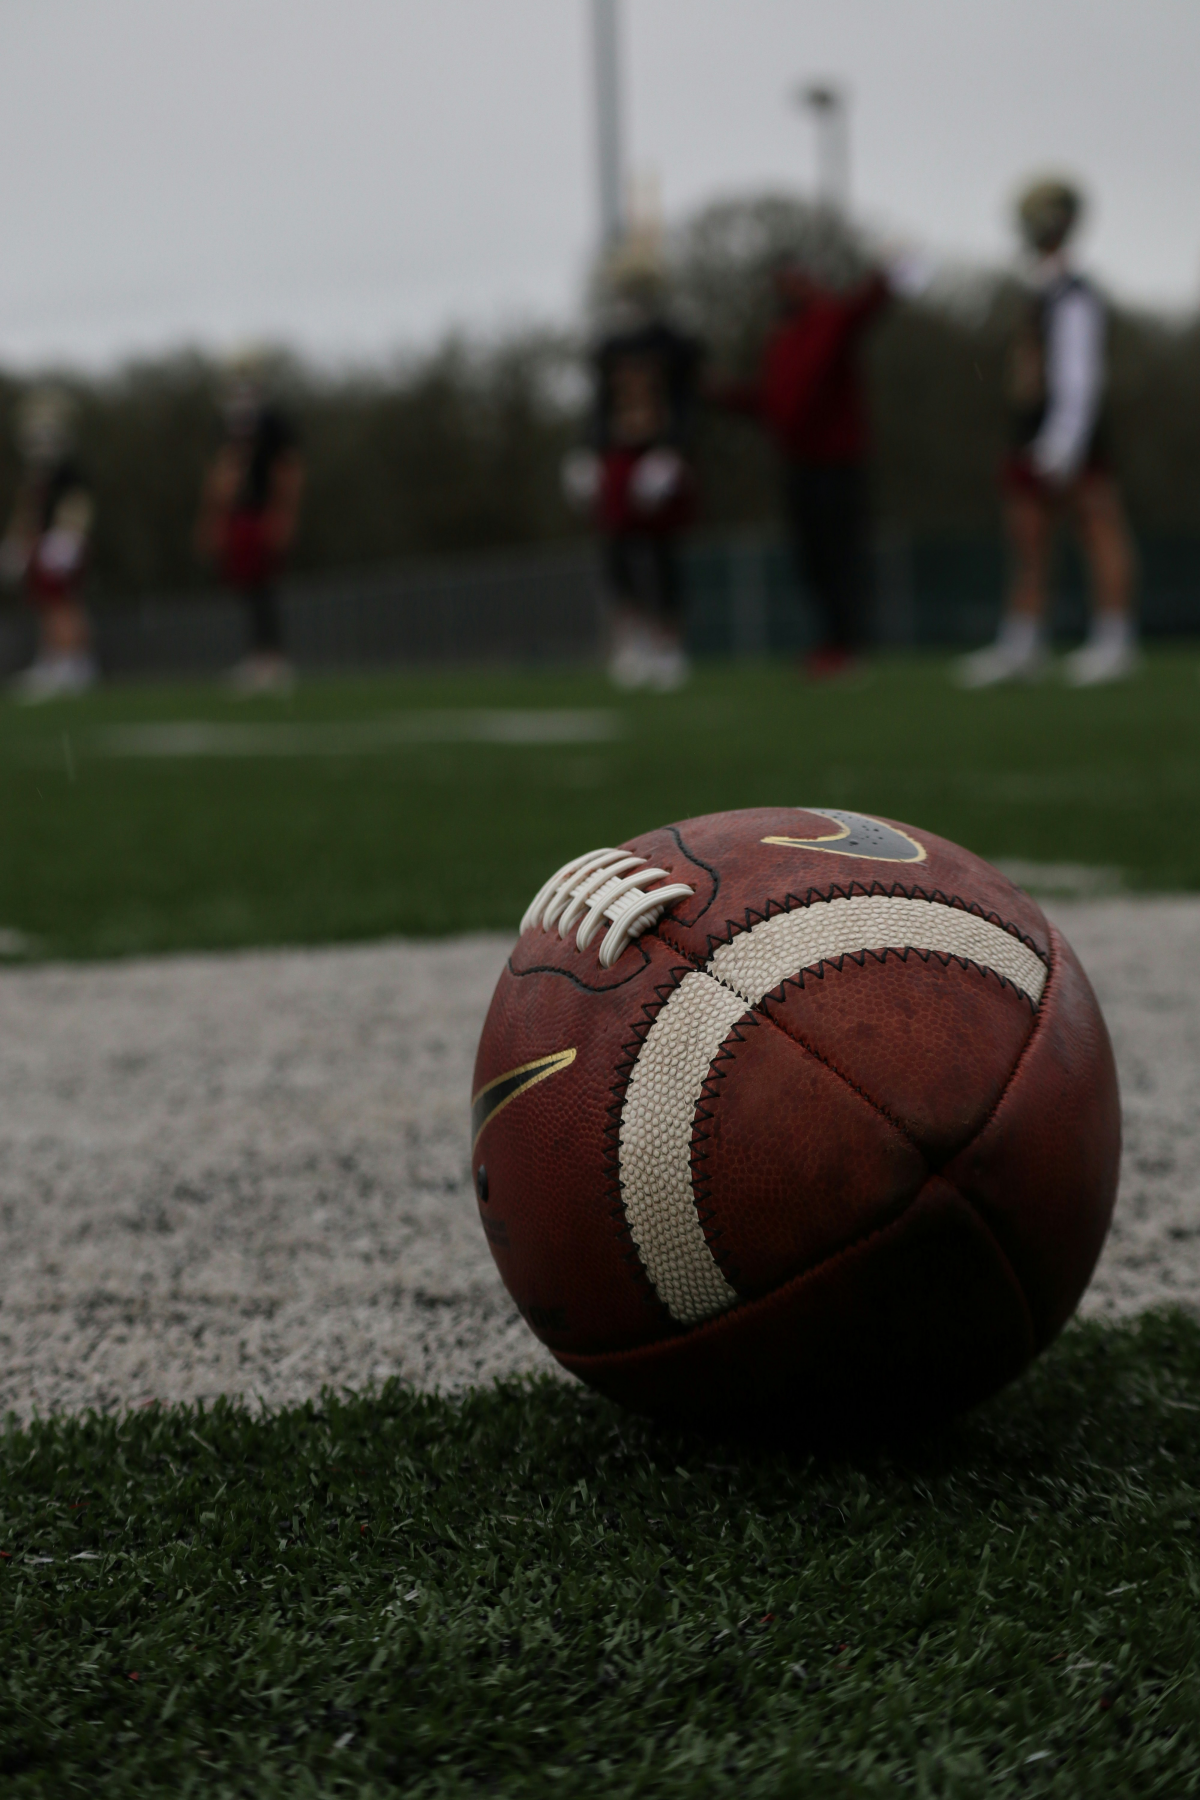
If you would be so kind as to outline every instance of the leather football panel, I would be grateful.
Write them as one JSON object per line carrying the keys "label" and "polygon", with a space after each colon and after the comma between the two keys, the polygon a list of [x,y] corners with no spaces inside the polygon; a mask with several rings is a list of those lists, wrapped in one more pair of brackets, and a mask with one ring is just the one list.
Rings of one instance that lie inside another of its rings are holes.
{"label": "leather football panel", "polygon": [[716,945],[755,920],[791,905],[850,891],[893,890],[961,902],[1023,935],[1043,956],[1049,949],[1049,926],[1039,906],[998,871],[968,851],[925,830],[884,819],[924,848],[923,862],[898,862],[837,853],[836,846],[823,850],[762,842],[767,837],[805,838],[826,835],[835,829],[826,817],[796,808],[763,808],[714,814],[688,820],[630,839],[628,848],[697,888],[696,898],[676,904],[660,928],[685,952],[703,963]]}
{"label": "leather football panel", "polygon": [[692,1133],[692,1179],[705,1236],[727,1279],[745,1297],[759,1297],[892,1219],[921,1189],[929,1171],[918,1149],[840,1076],[766,1020],[749,1013],[731,1033],[713,1065]]}
{"label": "leather football panel", "polygon": [[[504,1103],[484,1124],[473,1149],[472,1162],[480,1217],[502,1279],[528,1322],[551,1349],[598,1350],[642,1343],[673,1327],[641,1267],[620,1203],[616,1169],[616,1119],[632,1053],[685,967],[669,948],[650,938],[635,980],[599,991],[580,986],[562,974],[543,971],[522,975],[505,970],[493,998],[477,1054],[473,1093],[536,1059],[573,1049],[575,1058]],[[486,1170],[486,1200],[480,1198],[480,1167]]]}
{"label": "leather football panel", "polygon": [[[522,976],[544,972],[557,972],[581,990],[598,993],[632,989],[642,981],[650,964],[650,946],[645,939],[635,940],[627,946],[618,961],[610,968],[603,968],[597,956],[602,932],[582,951],[578,947],[574,928],[564,939],[555,927],[547,930],[535,925],[521,934],[511,953],[508,966],[511,973]],[[674,952],[675,961],[680,961],[680,953]]]}
{"label": "leather football panel", "polygon": [[1090,1278],[1108,1230],[1115,1201],[1120,1155],[1120,1104],[1115,1065],[1105,1024],[1090,984],[1069,946],[1056,930],[1052,937],[1052,971],[1029,1044],[998,1107],[979,1134],[944,1171],[980,1212],[1008,1256],[1028,1299],[1040,1349],[1048,1344],[1074,1310]]}
{"label": "leather football panel", "polygon": [[795,1039],[807,1045],[879,1105],[936,1164],[944,1161],[971,1139],[992,1112],[1032,1031],[1036,1012],[1027,998],[993,972],[936,954],[913,952],[841,958],[786,984],[762,1002],[762,1010]]}
{"label": "leather football panel", "polygon": [[870,1427],[915,1415],[940,1416],[980,1402],[1018,1375],[1034,1353],[1034,1332],[1025,1300],[1004,1255],[979,1218],[946,1181],[934,1176],[899,1220],[770,1294],[668,1341],[610,1356],[558,1356],[564,1367],[632,1410],[684,1419],[702,1428],[733,1429],[755,1422],[796,1429]]}

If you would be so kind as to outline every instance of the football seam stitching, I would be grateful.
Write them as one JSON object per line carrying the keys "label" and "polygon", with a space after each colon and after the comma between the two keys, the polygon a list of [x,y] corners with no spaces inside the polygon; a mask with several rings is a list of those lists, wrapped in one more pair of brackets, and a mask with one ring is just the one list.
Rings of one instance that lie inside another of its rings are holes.
{"label": "football seam stitching", "polygon": [[708,936],[708,961],[716,949],[732,943],[736,937],[753,929],[753,925],[783,914],[836,900],[866,897],[918,899],[929,904],[942,904],[968,913],[996,926],[1023,943],[1049,970],[1050,962],[1031,937],[1021,931],[1015,922],[1006,920],[998,912],[985,910],[979,902],[968,903],[960,895],[950,895],[940,889],[928,890],[916,885],[907,886],[897,880],[890,885],[875,881],[869,884],[851,880],[848,884],[836,884],[826,889],[809,888],[802,897],[788,891],[782,901],[768,898],[762,911],[749,907],[745,909],[742,923],[727,918],[725,936]]}
{"label": "football seam stitching", "polygon": [[[1003,1104],[1027,1057],[1031,1053],[1040,1029],[1045,1005],[1055,984],[1060,960],[1056,957],[1051,964],[1042,998],[1035,1012],[1034,1026],[1016,1059],[994,1103],[976,1131],[949,1161],[966,1153],[990,1125]],[[975,1206],[964,1194],[967,1204]]]}
{"label": "football seam stitching", "polygon": [[[926,1172],[926,1180],[956,1158],[966,1152],[986,1127],[1007,1092],[1036,1033],[1040,1007],[1034,1007],[1034,1027],[1014,1062],[994,1105],[974,1133],[939,1160],[934,1158],[918,1143],[913,1135],[890,1110],[806,1039],[764,1010],[761,1002],[752,1005],[747,1001],[747,1014],[774,1027],[838,1079],[878,1116],[887,1122],[913,1150],[920,1159]],[[697,1139],[697,1121],[700,1106],[707,1100],[715,1107],[720,1097],[717,1092],[708,1093],[708,1082],[712,1078],[716,1060],[724,1054],[731,1056],[726,1047],[730,1039],[738,1030],[737,1023],[723,1041],[705,1080],[693,1119],[692,1134],[689,1143],[689,1165],[694,1206],[707,1244],[719,1269],[735,1285],[732,1275],[732,1265],[727,1250],[720,1250],[706,1227],[714,1216],[711,1205],[711,1182],[701,1175],[702,1194],[697,1184],[694,1149]],[[789,977],[768,992],[777,993],[790,984],[803,987],[804,974],[817,974],[828,964],[840,968],[847,956],[864,967],[867,955],[882,963],[891,954],[906,960],[909,954],[916,954],[926,961],[935,954],[947,967],[951,961],[976,970],[983,976],[994,975],[1004,985],[1011,986],[1029,1002],[1029,997],[1014,983],[999,973],[969,958],[964,958],[954,954],[920,950],[913,946],[889,947],[880,950],[866,949],[857,953],[847,952],[835,957],[822,958],[821,962],[798,972],[797,976]],[[732,992],[739,992],[732,985],[710,969],[701,967],[700,972],[705,973]],[[661,933],[663,939],[691,961],[695,960],[693,955]],[[981,1225],[987,1225],[972,1202],[964,1195],[963,1200],[980,1219]],[[616,1193],[619,1201],[621,1189],[618,1176]],[[719,1079],[724,1080],[727,1071],[718,1071]],[[705,1130],[702,1141],[707,1142],[710,1134]],[[638,1256],[636,1245],[632,1245],[632,1255]],[[616,1129],[619,1133],[619,1109]],[[625,1210],[621,1201],[622,1217]]]}
{"label": "football seam stitching", "polygon": [[932,1179],[944,1183],[963,1204],[984,1234],[1009,1275],[1029,1326],[1031,1343],[1037,1344],[1038,1336],[1028,1297],[1007,1253],[997,1239],[989,1223],[957,1185],[938,1171],[931,1171],[914,1194],[909,1197],[887,1221],[876,1225],[796,1272],[763,1295],[744,1300],[738,1305],[709,1316],[671,1334],[671,1338],[651,1339],[644,1344],[610,1352],[554,1353],[572,1362],[622,1361],[652,1350],[672,1340],[722,1328],[746,1308],[765,1303],[794,1283],[803,1280],[842,1257],[862,1248],[900,1224],[912,1210]]}
{"label": "football seam stitching", "polygon": [[868,956],[882,963],[889,955],[905,960],[912,954],[925,961],[935,958],[945,966],[956,963],[985,977],[992,976],[1003,986],[1011,987],[1030,1007],[1034,1016],[1034,1026],[1017,1056],[994,1105],[974,1132],[939,1160],[930,1155],[892,1112],[814,1045],[767,1012],[764,1016],[800,1047],[807,1050],[894,1126],[921,1155],[932,1173],[966,1151],[985,1127],[1004,1095],[1036,1030],[1038,1010],[1024,990],[1000,972],[958,954],[906,946],[843,953],[800,971],[798,976],[787,977],[764,995],[760,1007],[773,995],[790,986],[804,988],[804,975],[814,975],[823,980],[825,966],[839,968],[848,959],[863,967]]}
{"label": "football seam stitching", "polygon": [[[877,1100],[806,1039],[764,1010],[761,1002],[753,1006],[747,1003],[747,1010],[779,1031],[827,1070],[853,1092],[874,1112],[887,1121],[918,1154],[927,1170],[932,1172],[932,1166],[927,1156],[906,1128]],[[822,961],[837,962],[843,959],[827,958]],[[729,983],[721,983],[736,992]]]}
{"label": "football seam stitching", "polygon": [[[679,1322],[674,1319],[654,1284],[635,1240],[624,1201],[620,1169],[620,1128],[624,1105],[634,1067],[654,1022],[687,975],[696,971],[690,966],[684,969],[672,969],[666,982],[655,985],[656,1001],[642,1003],[643,1018],[629,1026],[630,1040],[622,1045],[614,1070],[605,1126],[603,1155],[606,1184],[604,1197],[623,1261],[632,1272],[636,1285],[649,1300],[663,1323],[674,1333],[679,1330]],[[687,952],[680,952],[690,964]]]}
{"label": "football seam stitching", "polygon": [[764,996],[763,1000],[789,986],[804,987],[804,977],[809,974],[824,980],[823,971],[828,964],[839,969],[847,959],[864,968],[867,956],[883,963],[891,955],[906,961],[911,954],[926,962],[935,959],[945,967],[955,962],[965,970],[973,971],[985,978],[994,978],[1004,987],[1012,988],[1036,1016],[1037,1005],[1029,994],[1013,978],[994,968],[962,953],[912,945],[865,947],[857,951],[845,951],[823,958],[817,963],[807,965],[795,975],[787,976]]}
{"label": "football seam stitching", "polygon": [[[954,1161],[968,1154],[992,1122],[1006,1099],[1037,1039],[1042,1022],[1043,1010],[1052,989],[1056,984],[1061,958],[1056,955],[1051,960],[1046,986],[1035,1017],[1034,1026],[993,1106],[974,1134],[949,1161]],[[997,1250],[1004,1258],[1029,1315],[1034,1343],[1041,1349],[1040,1334],[1033,1316],[1032,1305],[1023,1281],[1011,1259],[1000,1243],[990,1221],[973,1198],[962,1190],[957,1181],[950,1183],[995,1244]],[[1051,926],[1050,945],[1054,948],[1054,928]]]}
{"label": "football seam stitching", "polygon": [[[646,1019],[632,1028],[635,1035],[633,1041],[623,1046],[615,1071],[617,1078],[610,1089],[609,1122],[605,1129],[607,1143],[605,1155],[606,1169],[612,1184],[607,1191],[618,1236],[624,1242],[623,1259],[636,1270],[642,1286],[649,1291],[659,1309],[667,1310],[645,1267],[632,1233],[624,1203],[620,1172],[619,1147],[620,1121],[633,1067],[650,1028],[672,992],[676,990],[687,973],[698,972],[705,974],[742,998],[738,990],[698,959],[697,954],[670,936],[662,927],[674,921],[669,918],[659,922],[646,936],[653,935],[684,959],[689,967],[683,971],[672,970],[670,987],[665,995],[656,987],[660,997],[652,1007],[647,1003],[642,1009]],[[917,1190],[918,1196],[930,1178],[948,1163],[967,1152],[986,1128],[1003,1102],[1036,1037],[1041,1013],[1041,1002],[1034,1009],[1034,1026],[1015,1061],[994,1104],[975,1132],[939,1164],[929,1157],[912,1135],[889,1110],[805,1039],[763,1010],[760,1002],[753,1005],[747,1003],[746,1011],[756,1022],[765,1021],[810,1055],[892,1127],[920,1158],[926,1172],[925,1180]],[[713,1216],[711,1208],[711,1183],[701,1177],[704,1194],[698,1190],[695,1168],[698,1119],[701,1107],[707,1101],[715,1106],[720,1095],[707,1091],[717,1061],[726,1051],[728,1040],[739,1030],[736,1022],[709,1067],[693,1117],[692,1133],[689,1142],[689,1166],[693,1202],[704,1237],[715,1262],[723,1275],[733,1268],[727,1251],[719,1248],[706,1228]],[[828,963],[840,968],[847,955],[864,967],[868,954],[882,963],[890,953],[905,959],[912,952],[927,960],[935,954],[948,966],[952,961],[968,968],[976,968],[982,975],[993,974],[1003,985],[1010,985],[1028,1001],[1029,996],[1007,977],[971,959],[954,954],[920,950],[912,946],[897,947],[887,946],[879,950],[867,949],[857,953],[847,952],[835,957],[829,957],[792,977],[787,977],[769,992],[779,992],[789,984],[802,986],[805,973],[817,974]],[[948,902],[943,890],[933,890],[933,897],[926,891],[893,883],[890,888],[876,881],[869,887],[852,882],[847,889],[832,890],[825,898],[853,898],[855,891],[871,896],[919,898],[930,903]],[[968,905],[955,895],[948,903],[998,926],[1027,945],[1048,968],[1047,988],[1054,977],[1057,958],[1043,956],[1031,939],[1003,921],[997,913],[986,913],[978,903]],[[768,900],[766,914],[756,914],[746,908],[747,930],[751,918],[760,919],[773,916],[771,909],[774,905],[777,915],[797,908]],[[970,1198],[959,1196],[994,1242],[994,1235],[988,1222]],[[1010,1270],[1027,1312],[1030,1304],[1014,1269]],[[731,926],[728,942],[740,933]],[[717,1079],[724,1080],[726,1072],[717,1070]],[[716,940],[709,936],[710,955]],[[706,1142],[709,1136],[707,1130],[701,1137]],[[678,1321],[670,1321],[678,1330]]]}
{"label": "football seam stitching", "polygon": [[[721,1095],[709,1084],[726,1079],[727,1070],[716,1067],[721,1060],[732,1063],[734,1053],[727,1047],[732,1038],[745,1042],[740,1019],[734,1024],[719,1048],[706,1077],[694,1113],[689,1149],[689,1169],[694,1205],[708,1247],[721,1272],[732,1287],[736,1287],[740,1270],[726,1247],[720,1246],[721,1227],[708,1230],[716,1215],[711,1200],[711,1180],[696,1166],[707,1161],[707,1151],[701,1147],[709,1141],[710,1134],[699,1121],[710,1122],[714,1113],[705,1106],[706,1101],[715,1109]],[[757,1027],[762,1022],[755,1013],[748,1012],[749,1021]]]}

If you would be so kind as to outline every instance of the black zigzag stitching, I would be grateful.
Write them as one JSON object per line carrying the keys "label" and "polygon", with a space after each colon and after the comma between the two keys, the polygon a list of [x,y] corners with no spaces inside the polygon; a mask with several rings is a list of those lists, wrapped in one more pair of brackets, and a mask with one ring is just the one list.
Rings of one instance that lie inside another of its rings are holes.
{"label": "black zigzag stitching", "polygon": [[711,1182],[703,1165],[708,1161],[707,1143],[711,1134],[706,1128],[713,1118],[713,1109],[720,1098],[719,1083],[725,1080],[728,1071],[718,1065],[733,1062],[732,1041],[745,1042],[743,1026],[749,1025],[757,1028],[762,1021],[749,1011],[745,1017],[734,1024],[714,1058],[702,1087],[701,1096],[694,1113],[689,1157],[694,1204],[709,1250],[728,1283],[736,1289],[740,1272],[727,1247],[721,1244],[722,1230],[714,1222],[716,1216],[711,1194]]}
{"label": "black zigzag stitching", "polygon": [[984,980],[993,979],[1003,988],[1011,988],[1032,1014],[1036,1015],[1039,1009],[1028,993],[1009,977],[989,966],[985,966],[961,955],[911,946],[890,946],[843,953],[823,959],[821,963],[783,978],[776,986],[763,995],[763,1000],[783,1000],[787,987],[803,990],[807,980],[825,981],[828,969],[838,973],[848,960],[864,968],[868,958],[882,964],[890,957],[905,961],[911,956],[926,963],[935,962],[948,969],[952,963]]}
{"label": "black zigzag stitching", "polygon": [[787,893],[782,900],[769,898],[763,911],[746,907],[741,921],[726,919],[724,934],[708,934],[708,956],[757,924],[781,914],[837,899],[850,899],[856,897],[881,897],[916,899],[961,910],[997,926],[1029,948],[1048,969],[1050,965],[1047,957],[1028,934],[1022,932],[1016,924],[993,911],[985,910],[981,904],[938,889],[929,889],[896,881],[888,884],[876,880],[867,885],[856,881],[819,888],[810,888],[801,895]]}
{"label": "black zigzag stitching", "polygon": [[693,968],[686,966],[671,969],[667,982],[655,986],[656,1001],[644,1003],[641,1009],[642,1017],[631,1025],[632,1037],[622,1047],[615,1067],[604,1131],[603,1161],[607,1185],[605,1195],[613,1228],[622,1247],[622,1257],[665,1329],[676,1332],[683,1329],[672,1317],[650,1279],[633,1238],[623,1201],[620,1174],[620,1127],[623,1108],[633,1069],[651,1027],[673,994]]}

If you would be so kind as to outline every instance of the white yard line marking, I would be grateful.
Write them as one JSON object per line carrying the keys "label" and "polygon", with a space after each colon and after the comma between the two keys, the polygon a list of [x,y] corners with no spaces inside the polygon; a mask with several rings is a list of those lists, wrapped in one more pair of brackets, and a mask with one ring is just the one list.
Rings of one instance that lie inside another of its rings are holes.
{"label": "white yard line marking", "polygon": [[1110,865],[1088,865],[1065,862],[1041,862],[1024,859],[997,859],[995,866],[1018,886],[1037,896],[1075,897],[1084,898],[1112,895],[1120,891],[1124,884],[1121,869]]}
{"label": "white yard line marking", "polygon": [[371,754],[411,745],[443,744],[546,745],[587,744],[611,741],[621,733],[620,715],[603,709],[425,709],[359,721],[306,723],[174,721],[114,726],[94,733],[86,747],[93,755],[124,758],[176,759],[207,757],[242,758]]}

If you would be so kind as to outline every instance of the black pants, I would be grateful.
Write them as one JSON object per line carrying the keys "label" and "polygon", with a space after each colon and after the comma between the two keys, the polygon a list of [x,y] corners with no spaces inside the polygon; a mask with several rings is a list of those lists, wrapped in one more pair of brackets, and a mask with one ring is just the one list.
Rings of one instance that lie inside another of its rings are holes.
{"label": "black pants", "polygon": [[272,584],[260,587],[242,588],[241,595],[246,610],[249,629],[251,653],[257,655],[280,655],[283,649],[282,622],[278,591]]}
{"label": "black pants", "polygon": [[678,625],[682,608],[682,593],[674,540],[668,536],[621,534],[604,539],[605,575],[610,591],[618,602],[659,623],[673,627]]}
{"label": "black pants", "polygon": [[801,580],[818,610],[824,646],[853,650],[862,641],[868,597],[868,501],[866,471],[859,465],[817,465],[790,463],[784,467],[784,503],[788,528]]}

